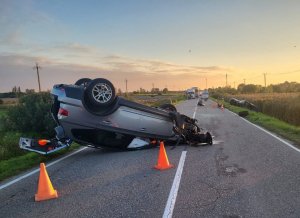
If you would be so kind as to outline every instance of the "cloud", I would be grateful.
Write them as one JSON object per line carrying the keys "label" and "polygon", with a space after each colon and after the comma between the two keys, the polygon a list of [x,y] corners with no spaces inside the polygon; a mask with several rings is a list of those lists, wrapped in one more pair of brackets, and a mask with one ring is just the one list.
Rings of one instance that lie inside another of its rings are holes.
{"label": "cloud", "polygon": [[131,59],[126,57],[116,56],[108,56],[103,58],[105,65],[113,67],[114,69],[118,69],[122,71],[126,70],[129,71],[134,71],[143,72],[149,74],[161,74],[165,73],[171,75],[180,75],[188,73],[191,75],[201,75],[210,73],[211,74],[218,72],[232,72],[233,69],[217,66],[207,66],[209,67],[194,66],[180,65],[172,63],[165,62],[153,60]]}
{"label": "cloud", "polygon": [[28,88],[37,90],[36,73],[33,68],[36,62],[42,67],[40,73],[42,88],[44,90],[51,89],[53,85],[61,83],[72,84],[80,78],[106,78],[112,81],[116,87],[125,90],[125,79],[128,79],[128,86],[130,91],[137,90],[141,87],[150,90],[153,84],[159,88],[167,87],[170,89],[183,89],[194,86],[203,86],[204,77],[218,78],[223,72],[227,68],[215,66],[204,67],[196,66],[187,66],[153,60],[140,60],[117,56],[112,56],[98,57],[99,61],[97,65],[74,63],[68,63],[47,57],[37,56],[39,57],[13,54],[8,54],[4,55],[0,55],[0,92],[9,91],[14,86],[20,86],[23,91]]}
{"label": "cloud", "polygon": [[95,49],[89,46],[84,45],[77,43],[66,43],[68,44],[63,44],[57,45],[53,47],[52,48],[52,49],[60,51],[68,52],[73,53],[94,53],[95,51]]}

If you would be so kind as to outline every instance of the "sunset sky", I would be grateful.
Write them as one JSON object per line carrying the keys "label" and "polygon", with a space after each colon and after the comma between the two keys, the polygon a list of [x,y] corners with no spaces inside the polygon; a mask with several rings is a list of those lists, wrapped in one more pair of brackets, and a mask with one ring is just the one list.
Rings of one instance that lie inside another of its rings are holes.
{"label": "sunset sky", "polygon": [[54,84],[63,83],[70,84],[83,77],[96,78],[108,78],[118,88],[125,91],[125,82],[127,78],[129,91],[134,91],[141,87],[149,90],[154,86],[161,89],[166,87],[170,90],[183,90],[193,86],[202,88],[213,87],[225,86],[227,73],[228,85],[235,87],[242,82],[264,85],[264,73],[266,73],[267,85],[290,81],[300,82],[300,1],[294,0],[148,0],[45,0],[0,0],[0,92],[11,91],[13,86],[20,86],[22,91],[28,88],[38,90],[37,77],[33,67],[37,61],[42,68],[40,72],[42,90],[50,89]]}

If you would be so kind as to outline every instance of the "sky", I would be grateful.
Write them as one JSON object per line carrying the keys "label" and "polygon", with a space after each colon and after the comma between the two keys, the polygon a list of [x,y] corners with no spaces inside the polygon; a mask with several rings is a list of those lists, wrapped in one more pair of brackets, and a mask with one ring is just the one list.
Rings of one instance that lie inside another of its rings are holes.
{"label": "sky", "polygon": [[300,0],[146,0],[0,0],[0,92],[11,91],[13,86],[20,86],[22,91],[26,89],[38,90],[37,73],[33,68],[37,62],[41,67],[40,71],[41,87],[44,91],[51,89],[54,84],[74,84],[79,78],[107,78],[118,88],[125,92],[125,80],[128,80],[128,91],[134,91],[143,88],[149,91],[152,87],[173,90],[183,90],[195,86],[201,89],[226,86],[226,74],[228,86],[235,87],[242,83],[264,85],[264,74],[266,74],[266,85],[286,82],[300,82]]}

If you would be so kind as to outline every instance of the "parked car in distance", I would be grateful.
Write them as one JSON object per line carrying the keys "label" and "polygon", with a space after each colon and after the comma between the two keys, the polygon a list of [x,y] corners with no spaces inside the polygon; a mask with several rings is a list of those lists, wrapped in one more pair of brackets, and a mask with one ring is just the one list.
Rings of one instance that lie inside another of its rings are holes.
{"label": "parked car in distance", "polygon": [[208,90],[204,90],[203,92],[202,90],[201,98],[205,100],[206,101],[207,101],[209,97],[209,93]]}

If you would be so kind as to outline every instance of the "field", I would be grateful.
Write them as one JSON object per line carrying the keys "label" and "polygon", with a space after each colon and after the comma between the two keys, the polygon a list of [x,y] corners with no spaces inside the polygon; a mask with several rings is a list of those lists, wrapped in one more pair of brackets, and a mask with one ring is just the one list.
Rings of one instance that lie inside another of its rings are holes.
{"label": "field", "polygon": [[175,104],[181,100],[185,99],[185,96],[181,93],[173,93],[175,94],[161,95],[155,95],[147,94],[149,95],[141,94],[136,94],[128,96],[128,99],[145,105],[152,106],[158,106],[162,104],[167,103]]}
{"label": "field", "polygon": [[261,93],[257,94],[247,94],[230,96],[239,99],[244,99],[254,104],[258,107],[259,111],[263,113],[279,119],[293,125],[300,126],[300,93]]}
{"label": "field", "polygon": [[6,114],[9,107],[12,106],[16,105],[18,102],[18,98],[0,98],[1,102],[0,107],[0,117],[5,115]]}
{"label": "field", "polygon": [[1,98],[2,102],[3,100],[3,105],[14,105],[18,103],[18,98]]}

